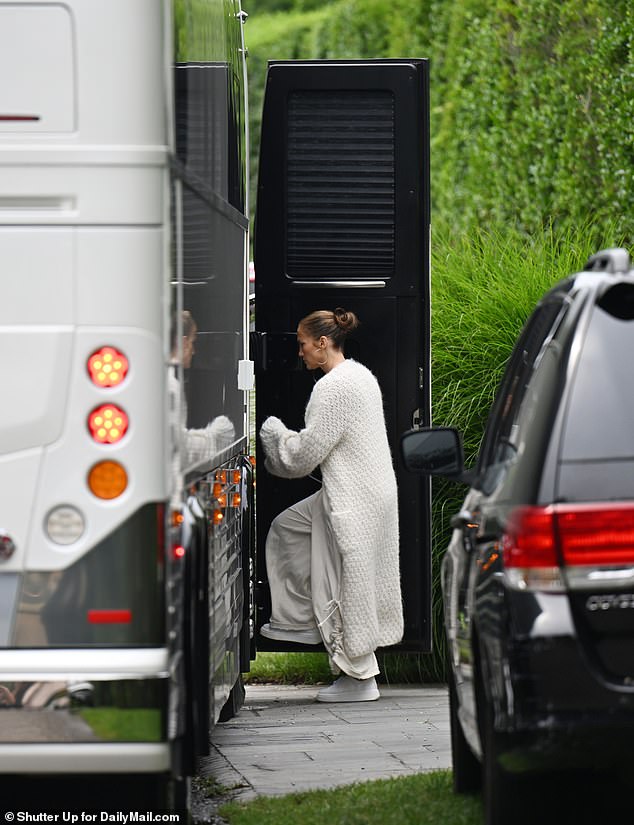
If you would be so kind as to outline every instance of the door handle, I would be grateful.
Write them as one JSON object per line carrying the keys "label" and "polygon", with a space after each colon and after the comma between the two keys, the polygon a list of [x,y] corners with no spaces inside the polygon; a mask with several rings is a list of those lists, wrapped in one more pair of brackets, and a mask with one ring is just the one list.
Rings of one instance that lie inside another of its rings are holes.
{"label": "door handle", "polygon": [[317,281],[311,280],[291,281],[291,287],[312,288],[320,288],[347,289],[370,288],[385,288],[386,284],[385,280],[329,280]]}

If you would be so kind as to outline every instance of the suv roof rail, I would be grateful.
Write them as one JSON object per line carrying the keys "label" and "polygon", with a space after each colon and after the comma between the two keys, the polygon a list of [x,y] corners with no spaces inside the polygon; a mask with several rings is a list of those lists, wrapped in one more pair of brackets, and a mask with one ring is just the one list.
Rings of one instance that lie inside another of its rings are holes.
{"label": "suv roof rail", "polygon": [[622,248],[612,248],[600,251],[590,257],[584,267],[584,271],[590,271],[603,272],[611,274],[624,273],[629,273],[631,265],[630,258],[628,251]]}

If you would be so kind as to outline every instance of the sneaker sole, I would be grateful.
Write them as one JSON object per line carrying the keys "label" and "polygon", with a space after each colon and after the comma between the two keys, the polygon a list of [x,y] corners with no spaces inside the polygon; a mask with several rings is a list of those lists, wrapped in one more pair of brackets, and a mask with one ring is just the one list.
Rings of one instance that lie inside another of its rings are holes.
{"label": "sneaker sole", "polygon": [[347,703],[377,701],[380,697],[380,693],[377,692],[376,695],[373,694],[366,697],[338,696],[326,697],[317,695],[316,700],[320,702],[329,703],[340,703],[344,702]]}
{"label": "sneaker sole", "polygon": [[302,637],[301,632],[294,633],[290,631],[289,632],[279,631],[261,628],[260,631],[260,635],[273,640],[293,642],[302,644],[315,645],[322,643],[322,637],[318,634],[309,637],[303,636]]}

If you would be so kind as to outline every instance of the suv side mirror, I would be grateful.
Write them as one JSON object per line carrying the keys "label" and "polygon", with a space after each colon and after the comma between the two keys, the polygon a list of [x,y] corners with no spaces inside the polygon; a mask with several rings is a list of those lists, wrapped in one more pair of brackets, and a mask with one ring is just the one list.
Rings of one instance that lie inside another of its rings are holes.
{"label": "suv side mirror", "polygon": [[432,476],[438,476],[452,478],[460,480],[464,471],[464,463],[462,446],[459,434],[454,428],[421,428],[408,431],[401,436],[401,454],[405,465],[408,470]]}

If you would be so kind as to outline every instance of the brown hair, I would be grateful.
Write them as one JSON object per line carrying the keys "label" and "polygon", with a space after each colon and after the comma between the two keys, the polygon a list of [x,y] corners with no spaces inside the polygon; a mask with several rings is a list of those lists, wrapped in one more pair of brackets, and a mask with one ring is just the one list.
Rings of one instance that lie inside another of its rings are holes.
{"label": "brown hair", "polygon": [[[188,310],[183,310],[180,317],[181,317],[182,332],[183,337],[189,337],[198,330],[196,323],[190,311]],[[171,321],[170,338],[170,349],[173,354],[178,344],[178,314],[176,311],[172,317]]]}
{"label": "brown hair", "polygon": [[333,311],[327,310],[314,311],[300,321],[298,325],[311,337],[316,340],[323,336],[329,338],[338,349],[342,349],[348,334],[359,326],[359,321],[355,313],[339,307]]}

